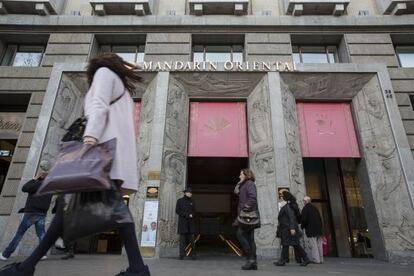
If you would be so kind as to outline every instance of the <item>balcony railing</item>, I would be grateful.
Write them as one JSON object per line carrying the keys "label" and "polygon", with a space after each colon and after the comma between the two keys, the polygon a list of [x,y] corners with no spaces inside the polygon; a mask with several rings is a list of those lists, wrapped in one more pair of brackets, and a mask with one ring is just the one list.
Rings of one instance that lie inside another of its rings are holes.
{"label": "balcony railing", "polygon": [[376,0],[378,1],[378,5],[381,13],[386,14],[394,15],[409,14],[413,14],[414,12],[414,0]]}
{"label": "balcony railing", "polygon": [[297,16],[302,15],[335,15],[337,16],[342,15],[345,13],[350,0],[284,0],[285,13],[289,15],[293,15]]}
{"label": "balcony railing", "polygon": [[54,15],[59,14],[62,12],[65,0],[0,0],[0,14],[29,14],[50,15],[48,14]]}
{"label": "balcony railing", "polygon": [[104,15],[148,15],[152,13],[152,0],[89,0],[95,14],[103,16]]}
{"label": "balcony railing", "polygon": [[225,14],[244,15],[248,14],[249,0],[188,0],[190,10],[190,14],[197,15]]}

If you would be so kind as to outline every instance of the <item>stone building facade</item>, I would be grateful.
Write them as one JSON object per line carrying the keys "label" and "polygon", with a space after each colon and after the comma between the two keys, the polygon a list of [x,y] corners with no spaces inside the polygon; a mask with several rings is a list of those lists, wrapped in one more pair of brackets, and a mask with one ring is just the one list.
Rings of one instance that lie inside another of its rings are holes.
{"label": "stone building facade", "polygon": [[[155,200],[148,197],[148,187],[155,187],[158,191],[157,237],[151,254],[157,257],[176,255],[177,245],[175,203],[188,183],[190,158],[188,152],[191,102],[245,102],[247,113],[248,166],[257,174],[257,185],[262,224],[256,235],[259,256],[277,256],[280,243],[274,234],[277,226],[278,188],[288,188],[299,198],[308,193],[300,135],[300,120],[296,106],[298,102],[311,103],[348,103],[351,109],[360,155],[353,164],[352,172],[359,182],[363,208],[370,240],[369,255],[381,260],[413,262],[414,234],[414,70],[410,60],[414,54],[414,2],[407,0],[348,0],[304,1],[232,0],[228,1],[206,0],[65,0],[34,1],[24,0],[0,0],[0,114],[24,113],[21,125],[10,137],[0,132],[0,140],[15,141],[10,155],[3,151],[7,165],[0,194],[0,238],[2,247],[10,240],[20,220],[19,210],[27,197],[20,190],[21,186],[37,173],[41,159],[55,160],[60,139],[68,125],[81,113],[82,99],[87,89],[84,71],[87,60],[102,51],[115,51],[124,47],[131,49],[120,54],[135,54],[135,60],[141,64],[145,81],[133,95],[140,104],[137,142],[140,179],[138,193],[129,198],[129,205],[135,217],[137,233],[141,237],[146,202]],[[328,188],[332,193],[328,199],[337,256],[354,256],[358,241],[351,233],[351,223],[346,219],[335,218],[335,201],[345,200],[346,192]],[[208,54],[207,46],[228,46],[232,57],[241,52],[240,64],[231,60],[200,68],[194,64],[199,47],[203,47],[202,56]],[[31,231],[19,247],[17,254],[28,254],[37,244]],[[316,48],[326,49],[326,62],[315,64],[305,60]],[[19,53],[41,53],[39,63],[18,64]],[[328,184],[337,181],[328,172],[325,176]],[[325,170],[331,172],[331,163],[324,159]],[[349,218],[351,210],[341,212]],[[5,122],[2,131],[10,131]],[[339,160],[343,169],[347,160]]]}

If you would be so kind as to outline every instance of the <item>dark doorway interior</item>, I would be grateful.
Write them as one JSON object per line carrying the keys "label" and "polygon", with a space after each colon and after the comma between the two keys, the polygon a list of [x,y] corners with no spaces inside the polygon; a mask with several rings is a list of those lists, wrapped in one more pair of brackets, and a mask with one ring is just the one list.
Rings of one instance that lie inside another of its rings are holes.
{"label": "dark doorway interior", "polygon": [[328,256],[351,257],[372,257],[372,251],[369,232],[366,221],[364,207],[360,189],[360,185],[356,170],[358,159],[319,158],[303,158],[307,194],[312,198],[313,204],[319,209],[323,222],[323,232],[327,239],[328,247]]}
{"label": "dark doorway interior", "polygon": [[236,217],[237,209],[237,198],[232,191],[238,181],[238,177],[241,169],[248,167],[248,158],[198,157],[188,157],[188,185],[192,187],[193,193],[193,197],[196,207],[196,236],[201,235],[196,245],[198,255],[235,255],[234,251],[229,244],[233,244],[239,247],[236,236],[235,229],[232,225]]}
{"label": "dark doorway interior", "polygon": [[10,139],[5,139],[1,140],[0,138],[0,194],[1,192],[3,187],[4,181],[5,183],[7,173],[14,153],[17,141],[18,140]]}

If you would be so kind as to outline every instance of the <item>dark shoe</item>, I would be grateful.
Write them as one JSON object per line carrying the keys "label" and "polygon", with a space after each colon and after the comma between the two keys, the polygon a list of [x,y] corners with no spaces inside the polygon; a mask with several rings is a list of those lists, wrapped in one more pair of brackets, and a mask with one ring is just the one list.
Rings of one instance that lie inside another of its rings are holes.
{"label": "dark shoe", "polygon": [[18,270],[18,265],[21,263],[13,263],[11,264],[10,264],[1,268],[0,271],[0,276],[33,276],[35,270],[33,269],[29,271],[22,271]]}
{"label": "dark shoe", "polygon": [[184,258],[184,256],[179,256],[179,260],[183,260]]}
{"label": "dark shoe", "polygon": [[129,270],[129,268],[125,271],[121,271],[120,273],[115,275],[116,276],[151,276],[148,266],[144,266],[144,269],[139,272],[133,272]]}
{"label": "dark shoe", "polygon": [[257,270],[257,262],[254,260],[247,260],[246,264],[241,267],[243,271],[244,270]]}
{"label": "dark shoe", "polygon": [[192,260],[197,260],[197,258],[194,254],[192,257],[191,255]]}
{"label": "dark shoe", "polygon": [[62,257],[61,256],[61,260],[65,260],[72,259],[76,256],[73,254],[68,254],[66,255]]}
{"label": "dark shoe", "polygon": [[306,266],[311,263],[309,260],[305,260],[307,261],[303,261],[300,265],[301,266]]}
{"label": "dark shoe", "polygon": [[272,263],[276,266],[285,266],[285,262],[279,261],[275,262]]}

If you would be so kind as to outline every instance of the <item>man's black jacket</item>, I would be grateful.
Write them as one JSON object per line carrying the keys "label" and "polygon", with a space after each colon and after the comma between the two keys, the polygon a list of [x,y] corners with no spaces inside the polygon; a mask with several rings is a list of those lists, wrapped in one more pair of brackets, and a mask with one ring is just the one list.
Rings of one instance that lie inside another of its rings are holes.
{"label": "man's black jacket", "polygon": [[46,214],[49,208],[52,196],[53,195],[35,196],[34,195],[37,191],[42,183],[42,180],[35,180],[33,179],[29,181],[22,187],[22,191],[28,193],[28,196],[26,202],[25,207],[19,210],[19,213],[37,213]]}

